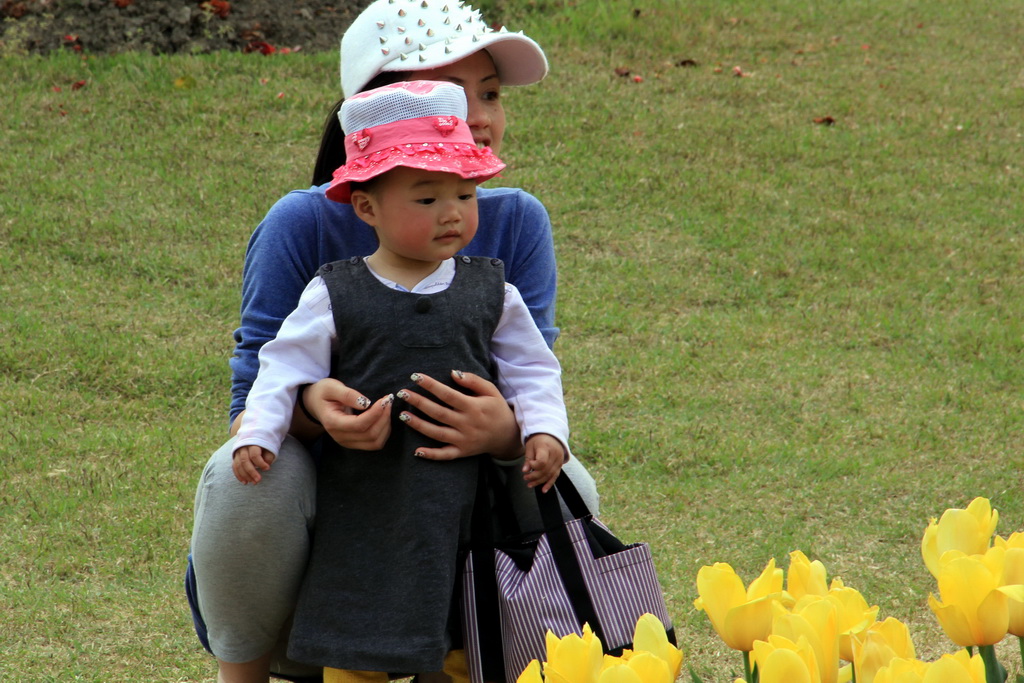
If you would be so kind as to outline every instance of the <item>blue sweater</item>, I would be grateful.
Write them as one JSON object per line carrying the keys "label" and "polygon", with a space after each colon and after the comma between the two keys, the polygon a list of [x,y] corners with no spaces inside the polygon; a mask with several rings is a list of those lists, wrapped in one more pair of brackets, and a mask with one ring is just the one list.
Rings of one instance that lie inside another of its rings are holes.
{"label": "blue sweater", "polygon": [[[245,401],[259,368],[258,353],[263,344],[275,337],[285,317],[294,309],[302,292],[322,264],[355,256],[369,255],[377,249],[377,242],[372,229],[355,216],[351,206],[327,199],[324,194],[327,185],[289,192],[274,205],[250,238],[244,263],[240,326],[234,333],[236,348],[230,361],[232,377],[231,421],[243,410]],[[500,258],[505,264],[506,279],[518,288],[549,346],[553,346],[559,330],[554,325],[556,270],[550,221],[544,206],[530,194],[515,188],[479,188],[479,228],[475,238],[461,253]]]}

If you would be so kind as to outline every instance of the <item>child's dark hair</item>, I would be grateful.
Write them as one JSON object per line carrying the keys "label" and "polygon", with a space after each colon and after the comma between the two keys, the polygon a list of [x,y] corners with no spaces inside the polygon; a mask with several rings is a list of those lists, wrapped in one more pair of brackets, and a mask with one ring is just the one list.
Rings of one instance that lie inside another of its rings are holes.
{"label": "child's dark hair", "polygon": [[361,191],[367,193],[372,193],[374,187],[378,184],[377,181],[381,178],[385,177],[387,172],[364,181],[350,181],[349,186],[350,193]]}
{"label": "child's dark hair", "polygon": [[[338,116],[344,98],[334,104],[324,124],[320,146],[314,168],[312,182],[314,186],[323,184],[330,181],[335,170],[346,163],[347,158],[344,143],[344,136]],[[381,72],[364,87],[363,91],[403,81],[408,79],[410,72]]]}

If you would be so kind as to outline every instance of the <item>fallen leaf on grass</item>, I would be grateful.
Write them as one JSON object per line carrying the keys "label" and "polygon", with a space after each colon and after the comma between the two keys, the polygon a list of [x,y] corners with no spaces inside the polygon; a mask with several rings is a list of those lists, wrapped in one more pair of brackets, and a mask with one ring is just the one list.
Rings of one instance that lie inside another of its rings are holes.
{"label": "fallen leaf on grass", "polygon": [[833,117],[829,116],[825,116],[821,117],[817,117],[813,119],[813,122],[818,125],[831,126],[835,125],[836,121]]}
{"label": "fallen leaf on grass", "polygon": [[628,67],[618,67],[614,69],[615,74],[620,77],[627,77],[630,75],[631,71]]}
{"label": "fallen leaf on grass", "polygon": [[245,53],[259,52],[264,55],[270,55],[276,52],[277,48],[265,41],[253,41],[246,46],[242,51]]}
{"label": "fallen leaf on grass", "polygon": [[73,83],[71,87],[72,91],[76,91],[86,86],[88,81],[84,80],[80,80]]}
{"label": "fallen leaf on grass", "polygon": [[113,0],[114,5],[118,8],[123,9],[133,4],[134,4],[134,0]]}
{"label": "fallen leaf on grass", "polygon": [[699,66],[698,62],[692,59],[688,58],[684,58],[675,63],[675,66],[680,67],[695,67]]}
{"label": "fallen leaf on grass", "polygon": [[183,76],[175,79],[173,83],[176,88],[183,89],[190,89],[194,87],[196,82],[194,78],[190,76]]}
{"label": "fallen leaf on grass", "polygon": [[200,8],[204,11],[223,19],[227,17],[231,11],[231,4],[225,0],[209,0],[200,4]]}

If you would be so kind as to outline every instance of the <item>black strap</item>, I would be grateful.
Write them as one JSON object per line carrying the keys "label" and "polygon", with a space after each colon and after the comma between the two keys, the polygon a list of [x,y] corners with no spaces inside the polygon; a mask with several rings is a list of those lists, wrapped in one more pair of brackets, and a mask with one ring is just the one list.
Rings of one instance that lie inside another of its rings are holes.
{"label": "black strap", "polygon": [[[537,487],[536,495],[553,557],[581,628],[584,623],[588,624],[602,643],[608,643],[585,582],[580,565],[574,550],[574,545],[562,516],[561,507],[556,496],[551,491],[544,493]],[[556,481],[556,488],[563,498],[571,514],[577,519],[588,517],[590,513],[574,486],[566,475],[560,475]]]}
{"label": "black strap", "polygon": [[[569,477],[563,473],[556,479],[554,488],[558,493],[573,519],[583,519],[593,515]],[[562,516],[561,506],[555,506],[544,501],[549,498],[557,502],[557,496],[547,496],[541,493],[541,488],[537,487],[535,491],[537,496],[545,531],[564,525],[565,521]]]}
{"label": "black strap", "polygon": [[[473,562],[473,590],[475,601],[478,637],[483,676],[485,681],[505,681],[505,670],[500,613],[496,598],[498,594],[494,548],[494,530],[490,514],[492,509],[490,491],[501,488],[500,483],[494,482],[497,474],[490,470],[495,466],[482,457],[478,476],[477,493],[472,517],[470,554]],[[507,498],[498,502],[511,509],[511,503]]]}

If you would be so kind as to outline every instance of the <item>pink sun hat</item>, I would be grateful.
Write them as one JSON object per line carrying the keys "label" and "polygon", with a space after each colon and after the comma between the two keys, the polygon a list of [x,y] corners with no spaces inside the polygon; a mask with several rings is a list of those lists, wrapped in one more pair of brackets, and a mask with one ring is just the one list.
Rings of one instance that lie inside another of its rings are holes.
{"label": "pink sun hat", "polygon": [[327,198],[344,203],[351,203],[351,182],[364,182],[400,166],[425,170],[451,173],[481,183],[497,175],[505,166],[488,147],[478,149],[466,120],[468,106],[464,90],[456,84],[436,81],[407,81],[385,86],[357,94],[345,100],[338,115],[344,132],[347,163],[336,170],[326,193]]}

